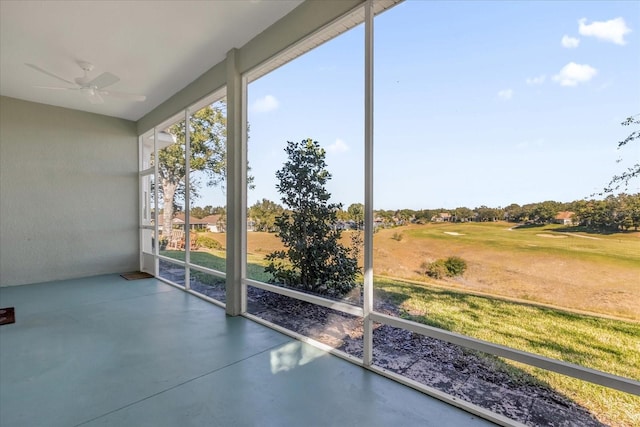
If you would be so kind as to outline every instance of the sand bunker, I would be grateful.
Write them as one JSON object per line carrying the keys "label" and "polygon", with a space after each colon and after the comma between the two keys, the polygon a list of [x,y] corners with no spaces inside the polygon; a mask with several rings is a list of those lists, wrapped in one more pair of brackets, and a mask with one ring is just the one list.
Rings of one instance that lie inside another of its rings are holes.
{"label": "sand bunker", "polygon": [[536,236],[540,237],[561,239],[566,238],[569,236],[563,235],[543,234],[536,234]]}
{"label": "sand bunker", "polygon": [[455,236],[459,236],[466,235],[461,233],[455,232],[443,232],[446,234]]}

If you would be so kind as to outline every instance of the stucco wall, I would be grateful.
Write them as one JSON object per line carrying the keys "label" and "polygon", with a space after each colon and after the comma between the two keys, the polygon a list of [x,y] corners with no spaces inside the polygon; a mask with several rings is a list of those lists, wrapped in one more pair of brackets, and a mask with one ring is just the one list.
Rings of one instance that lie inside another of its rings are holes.
{"label": "stucco wall", "polygon": [[130,121],[39,104],[4,97],[0,97],[0,286],[9,286],[138,269],[138,197],[136,124]]}

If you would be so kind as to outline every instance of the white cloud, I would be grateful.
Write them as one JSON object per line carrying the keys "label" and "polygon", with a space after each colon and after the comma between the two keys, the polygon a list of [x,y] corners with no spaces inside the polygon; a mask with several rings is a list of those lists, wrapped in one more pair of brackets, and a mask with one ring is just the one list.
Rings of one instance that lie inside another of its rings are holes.
{"label": "white cloud", "polygon": [[626,24],[622,16],[608,21],[595,21],[589,24],[586,23],[587,19],[583,18],[579,20],[579,33],[584,36],[592,36],[602,40],[612,42],[619,45],[627,44],[623,37],[627,34],[631,32],[631,30]]}
{"label": "white cloud", "polygon": [[546,75],[541,75],[531,78],[527,78],[526,80],[526,84],[531,85],[539,85],[544,83],[546,79]]}
{"label": "white cloud", "polygon": [[261,113],[264,112],[269,112],[274,110],[278,108],[279,102],[274,96],[270,95],[266,95],[265,97],[257,99],[252,105],[252,111]]}
{"label": "white cloud", "polygon": [[331,153],[337,153],[346,152],[349,148],[348,146],[342,139],[338,138],[335,142],[327,147],[327,151]]}
{"label": "white cloud", "polygon": [[577,48],[580,42],[581,41],[577,38],[571,37],[567,35],[564,35],[561,40],[561,43],[563,47],[568,48]]}
{"label": "white cloud", "polygon": [[597,73],[596,69],[586,64],[577,64],[573,62],[570,62],[562,68],[557,75],[553,76],[553,80],[564,86],[575,86],[580,83],[584,83],[592,79]]}
{"label": "white cloud", "polygon": [[505,90],[500,90],[498,93],[498,97],[499,97],[504,100],[509,100],[512,98],[513,94],[514,93],[512,89],[503,89]]}

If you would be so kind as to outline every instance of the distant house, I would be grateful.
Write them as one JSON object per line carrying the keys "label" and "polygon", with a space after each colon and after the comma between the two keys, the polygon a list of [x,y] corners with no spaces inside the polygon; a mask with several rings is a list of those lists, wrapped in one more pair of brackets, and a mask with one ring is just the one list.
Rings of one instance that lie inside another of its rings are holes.
{"label": "distant house", "polygon": [[449,222],[453,219],[452,218],[451,214],[446,212],[442,212],[437,215],[434,215],[431,219],[432,222]]}
{"label": "distant house", "polygon": [[221,220],[221,215],[217,214],[215,215],[209,215],[202,218],[202,221],[206,223],[206,228],[211,232],[215,232],[215,233],[224,231],[224,225],[221,223],[220,218]]}
{"label": "distant house", "polygon": [[356,229],[356,225],[355,221],[351,220],[342,221],[344,220],[339,220],[334,223],[333,228],[336,230],[343,230],[341,231]]}
{"label": "distant house", "polygon": [[374,229],[378,227],[384,227],[385,225],[385,221],[382,217],[376,216],[374,219]]}
{"label": "distant house", "polygon": [[[225,220],[223,216],[219,214],[215,214],[213,215],[209,215],[199,220],[205,223],[205,227],[208,231],[216,233],[222,233],[226,232],[226,224]],[[247,231],[255,231],[256,222],[251,218],[247,218]]]}
{"label": "distant house", "polygon": [[[192,216],[190,219],[190,225],[189,223],[190,230],[202,230],[206,229],[207,223],[200,219],[196,218]],[[184,228],[185,220],[185,213],[178,213],[172,220],[172,225],[176,228]]]}
{"label": "distant house", "polygon": [[574,225],[575,220],[574,219],[575,213],[573,212],[567,211],[563,211],[558,213],[555,217],[553,222],[557,224],[568,225]]}

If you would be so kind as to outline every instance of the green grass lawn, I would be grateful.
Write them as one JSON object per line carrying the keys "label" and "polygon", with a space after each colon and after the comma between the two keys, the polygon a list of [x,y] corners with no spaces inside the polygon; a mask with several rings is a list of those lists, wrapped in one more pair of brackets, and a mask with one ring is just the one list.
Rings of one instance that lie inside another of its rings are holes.
{"label": "green grass lawn", "polygon": [[[512,302],[394,280],[375,278],[376,295],[391,301],[403,311],[403,317],[417,322],[459,333],[480,339],[634,379],[640,381],[640,324],[575,314],[563,311]],[[640,421],[640,398],[525,365],[509,362],[514,366],[525,371],[599,415],[602,419],[617,425],[638,425]]]}

